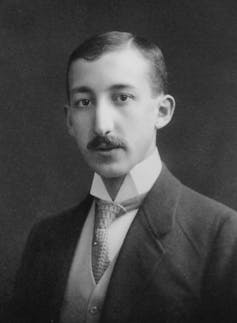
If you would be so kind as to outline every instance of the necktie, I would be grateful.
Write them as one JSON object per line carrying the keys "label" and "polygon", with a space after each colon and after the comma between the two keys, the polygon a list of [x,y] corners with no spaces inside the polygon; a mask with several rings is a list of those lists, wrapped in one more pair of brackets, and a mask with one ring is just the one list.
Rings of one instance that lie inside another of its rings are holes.
{"label": "necktie", "polygon": [[123,214],[139,207],[145,196],[145,194],[136,197],[128,200],[121,204],[97,199],[95,201],[95,214],[94,233],[94,237],[92,253],[92,266],[94,277],[97,284],[98,282],[107,268],[110,262],[108,255],[108,229],[112,222],[118,217]]}

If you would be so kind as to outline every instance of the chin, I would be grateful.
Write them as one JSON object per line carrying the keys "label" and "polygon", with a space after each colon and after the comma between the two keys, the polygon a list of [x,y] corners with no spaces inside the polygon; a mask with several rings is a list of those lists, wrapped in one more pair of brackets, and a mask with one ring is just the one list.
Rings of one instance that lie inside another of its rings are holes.
{"label": "chin", "polygon": [[111,178],[122,177],[129,173],[130,169],[129,167],[122,167],[119,165],[110,165],[106,164],[108,165],[96,165],[95,167],[91,167],[96,173],[105,178]]}

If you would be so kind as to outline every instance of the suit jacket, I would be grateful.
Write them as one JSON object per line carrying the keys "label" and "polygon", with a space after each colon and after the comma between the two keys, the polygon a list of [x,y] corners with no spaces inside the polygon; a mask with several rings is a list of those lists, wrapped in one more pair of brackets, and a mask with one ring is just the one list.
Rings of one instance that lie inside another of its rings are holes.
{"label": "suit jacket", "polygon": [[[199,194],[181,184],[164,166],[162,172],[141,206],[129,230],[119,254],[110,282],[101,316],[101,323],[122,323],[157,322],[161,323],[194,322],[237,322],[237,216],[235,212],[221,204]],[[11,322],[37,323],[58,322],[71,263],[80,233],[92,202],[92,197],[88,196],[80,205],[58,216],[44,220],[34,227],[29,237],[24,253],[22,263],[17,275],[14,299],[11,308],[14,317]]]}

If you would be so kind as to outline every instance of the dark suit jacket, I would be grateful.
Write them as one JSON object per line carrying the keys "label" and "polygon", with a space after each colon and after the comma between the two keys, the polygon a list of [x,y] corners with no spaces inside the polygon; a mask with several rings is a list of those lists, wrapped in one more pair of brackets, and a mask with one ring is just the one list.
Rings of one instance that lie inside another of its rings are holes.
{"label": "dark suit jacket", "polygon": [[[237,216],[234,211],[185,187],[164,166],[161,174],[144,201],[129,230],[119,255],[112,275],[103,309],[101,315],[101,322],[108,323],[170,322],[174,323],[181,322],[237,322]],[[90,195],[77,207],[58,216],[47,219],[35,226],[30,235],[16,281],[15,295],[11,310],[15,317],[12,322],[37,323],[58,322],[69,271],[75,248],[92,200]]]}

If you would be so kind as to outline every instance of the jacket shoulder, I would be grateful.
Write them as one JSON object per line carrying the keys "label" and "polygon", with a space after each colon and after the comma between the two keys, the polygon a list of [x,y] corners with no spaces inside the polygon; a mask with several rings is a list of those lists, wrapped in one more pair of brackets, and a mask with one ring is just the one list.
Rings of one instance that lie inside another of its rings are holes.
{"label": "jacket shoulder", "polygon": [[188,187],[182,184],[182,193],[180,199],[180,203],[179,203],[182,208],[183,214],[188,214],[193,216],[190,217],[194,220],[209,222],[216,222],[220,223],[227,220],[233,220],[233,221],[237,220],[237,212],[229,207],[215,200],[195,191]]}

